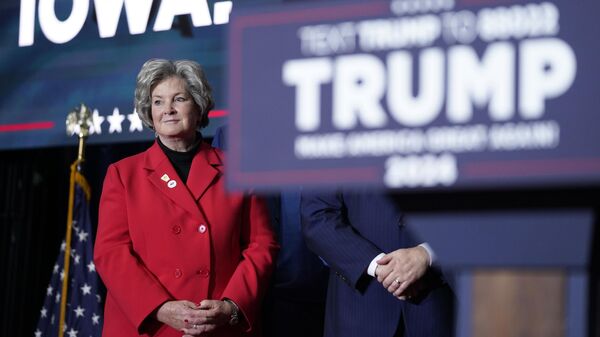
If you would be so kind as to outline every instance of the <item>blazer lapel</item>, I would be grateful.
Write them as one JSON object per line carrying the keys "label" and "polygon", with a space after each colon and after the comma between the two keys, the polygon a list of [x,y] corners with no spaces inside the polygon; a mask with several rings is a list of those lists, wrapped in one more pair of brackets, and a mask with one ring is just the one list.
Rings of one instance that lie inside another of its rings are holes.
{"label": "blazer lapel", "polygon": [[206,143],[202,143],[198,154],[195,156],[190,169],[190,174],[187,181],[187,186],[195,201],[198,201],[204,194],[211,185],[215,179],[221,175],[222,160],[215,150]]}
{"label": "blazer lapel", "polygon": [[152,184],[156,186],[158,190],[170,199],[177,205],[181,207],[197,218],[202,216],[196,203],[185,184],[183,183],[168,159],[155,141],[153,146],[146,152],[145,167],[149,172],[148,178]]}

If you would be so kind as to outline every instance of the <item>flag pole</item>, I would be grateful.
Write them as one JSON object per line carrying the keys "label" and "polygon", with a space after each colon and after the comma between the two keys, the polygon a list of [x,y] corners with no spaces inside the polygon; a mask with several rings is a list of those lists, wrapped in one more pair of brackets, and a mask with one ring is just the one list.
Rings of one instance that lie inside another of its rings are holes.
{"label": "flag pole", "polygon": [[66,235],[65,240],[64,267],[61,295],[60,312],[60,317],[58,327],[58,337],[64,337],[64,326],[66,314],[66,304],[68,293],[69,274],[73,215],[74,201],[75,183],[77,174],[81,171],[81,165],[85,160],[84,155],[85,141],[89,134],[89,128],[91,116],[89,108],[82,103],[79,107],[69,113],[67,117],[66,124],[67,134],[70,136],[74,134],[78,135],[79,142],[78,147],[78,156],[71,166],[70,177],[69,194]]}

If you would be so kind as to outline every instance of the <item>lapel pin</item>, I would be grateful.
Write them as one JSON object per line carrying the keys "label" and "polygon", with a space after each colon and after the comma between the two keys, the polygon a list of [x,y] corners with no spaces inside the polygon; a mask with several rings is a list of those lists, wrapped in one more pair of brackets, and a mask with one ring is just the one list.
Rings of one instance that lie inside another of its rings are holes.
{"label": "lapel pin", "polygon": [[168,181],[167,185],[169,188],[173,188],[176,187],[177,184],[175,180],[172,180]]}
{"label": "lapel pin", "polygon": [[166,182],[168,182],[170,179],[168,175],[166,174],[165,174],[161,177],[161,181],[162,180]]}

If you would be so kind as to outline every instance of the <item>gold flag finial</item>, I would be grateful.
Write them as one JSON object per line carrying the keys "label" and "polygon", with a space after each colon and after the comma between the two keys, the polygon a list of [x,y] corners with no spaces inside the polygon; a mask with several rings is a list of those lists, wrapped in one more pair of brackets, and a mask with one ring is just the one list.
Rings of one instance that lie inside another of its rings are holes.
{"label": "gold flag finial", "polygon": [[79,145],[78,156],[77,160],[81,162],[84,160],[84,146],[85,138],[89,137],[90,126],[92,122],[91,119],[91,113],[89,108],[85,104],[81,103],[79,107],[74,108],[67,116],[66,123],[66,129],[67,135],[71,136],[77,134],[79,139]]}

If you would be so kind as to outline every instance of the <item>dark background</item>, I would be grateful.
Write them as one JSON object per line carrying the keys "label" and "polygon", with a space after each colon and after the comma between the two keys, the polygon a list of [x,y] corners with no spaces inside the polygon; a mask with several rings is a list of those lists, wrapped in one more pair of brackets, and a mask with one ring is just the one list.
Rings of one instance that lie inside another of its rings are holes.
{"label": "dark background", "polygon": [[[0,236],[0,269],[3,275],[0,279],[0,336],[32,336],[35,329],[54,264],[58,255],[61,241],[65,238],[69,189],[70,164],[77,158],[77,146],[13,151],[0,151],[0,227],[2,232]],[[120,146],[110,145],[96,145],[87,147],[84,171],[92,190],[92,194],[90,211],[94,230],[97,223],[97,213],[102,181],[109,163],[147,148],[150,143],[132,143]]]}

